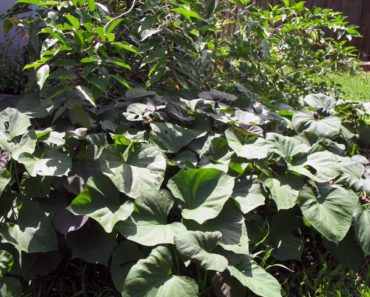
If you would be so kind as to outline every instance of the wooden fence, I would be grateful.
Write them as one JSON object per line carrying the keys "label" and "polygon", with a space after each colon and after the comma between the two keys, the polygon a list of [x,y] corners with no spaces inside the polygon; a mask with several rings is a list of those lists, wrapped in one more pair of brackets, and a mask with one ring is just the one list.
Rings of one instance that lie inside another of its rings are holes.
{"label": "wooden fence", "polygon": [[[370,61],[370,0],[306,0],[306,6],[310,8],[315,6],[319,7],[330,8],[336,11],[340,11],[341,12],[348,17],[348,21],[352,24],[357,25],[362,36],[362,38],[357,38],[352,42],[358,49],[360,54],[360,58],[366,61]],[[281,0],[255,0],[255,3],[263,7],[267,7],[268,3],[275,5],[281,3]]]}

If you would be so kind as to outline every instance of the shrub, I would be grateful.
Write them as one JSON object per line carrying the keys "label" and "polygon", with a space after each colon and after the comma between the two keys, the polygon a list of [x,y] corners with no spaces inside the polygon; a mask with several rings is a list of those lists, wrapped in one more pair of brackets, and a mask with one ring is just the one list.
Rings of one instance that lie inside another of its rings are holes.
{"label": "shrub", "polygon": [[135,1],[119,5],[106,1],[107,7],[100,3],[81,1],[62,1],[57,5],[53,2],[33,1],[18,1],[18,2],[39,5],[45,8],[37,10],[38,18],[23,20],[13,14],[10,24],[20,24],[22,28],[39,24],[43,27],[38,34],[41,38],[40,53],[35,62],[26,66],[50,74],[49,80],[52,85],[58,85],[59,94],[66,92],[74,92],[93,101],[100,97],[111,97],[121,93],[122,89],[145,84],[146,88],[171,92],[183,89],[202,90],[208,88],[232,89],[235,83],[241,83],[268,105],[283,102],[297,104],[298,99],[310,92],[330,90],[331,84],[316,79],[330,70],[355,67],[355,48],[348,45],[348,40],[360,35],[355,27],[348,24],[342,15],[329,9],[316,8],[312,11],[304,7],[304,2],[283,1],[284,6],[274,6],[267,10],[248,5],[249,1],[190,1],[147,1],[137,6]]}

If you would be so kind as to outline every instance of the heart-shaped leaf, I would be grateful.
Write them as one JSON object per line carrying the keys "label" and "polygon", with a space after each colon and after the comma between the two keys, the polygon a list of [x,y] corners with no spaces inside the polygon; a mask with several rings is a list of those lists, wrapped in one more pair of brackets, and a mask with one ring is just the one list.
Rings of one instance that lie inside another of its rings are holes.
{"label": "heart-shaped leaf", "polygon": [[255,159],[260,160],[266,158],[269,152],[269,147],[265,140],[261,138],[257,138],[256,140],[249,141],[245,141],[242,139],[242,135],[238,134],[235,130],[229,129],[225,131],[225,135],[229,146],[238,156],[248,159]]}
{"label": "heart-shaped leaf", "polygon": [[116,245],[116,236],[117,236],[115,232],[110,233],[106,233],[102,227],[93,221],[91,221],[82,228],[74,232],[70,232],[67,236],[67,245],[71,250],[72,254],[72,258],[81,259],[89,263],[95,264],[99,264],[107,266],[113,250]]}
{"label": "heart-shaped leaf", "polygon": [[353,217],[353,224],[356,236],[359,243],[366,257],[370,255],[370,209],[369,207],[365,207],[359,204],[358,204],[354,212]]}
{"label": "heart-shaped leaf", "polygon": [[339,118],[334,116],[323,118],[318,118],[317,115],[315,119],[315,113],[307,110],[303,111],[297,112],[293,115],[292,123],[295,130],[300,133],[303,132],[311,132],[315,134],[320,137],[325,137],[329,138],[334,137],[339,134],[341,127],[341,122]]}
{"label": "heart-shaped leaf", "polygon": [[5,134],[8,141],[12,141],[14,137],[19,136],[26,134],[31,124],[29,117],[26,115],[13,108],[8,108],[0,112],[0,139],[3,137],[2,134]]}
{"label": "heart-shaped leaf", "polygon": [[114,249],[112,256],[111,262],[110,269],[112,280],[116,288],[120,292],[122,292],[124,287],[124,283],[128,273],[134,264],[140,259],[144,258],[144,254],[140,249],[138,245],[133,242],[129,241],[124,241]]}
{"label": "heart-shaped leaf", "polygon": [[135,199],[148,192],[154,190],[159,190],[164,178],[164,174],[166,167],[166,160],[158,148],[152,145],[143,145],[142,147],[138,148],[133,151],[129,148],[126,150],[127,156],[125,157],[112,147],[106,149],[103,153],[101,160],[102,170],[104,174],[108,176],[119,190],[121,192],[130,197]]}
{"label": "heart-shaped leaf", "polygon": [[217,169],[202,168],[200,169],[182,170],[169,181],[167,186],[175,197],[181,201],[184,206],[182,213],[183,218],[193,220],[200,224],[201,224],[208,220],[218,216],[227,200],[229,199],[232,193],[234,185],[234,179],[221,171]]}
{"label": "heart-shaped leaf", "polygon": [[89,179],[84,190],[70,203],[69,210],[76,215],[82,215],[90,217],[98,222],[103,227],[106,232],[111,233],[117,222],[126,220],[131,215],[134,210],[134,204],[130,201],[124,201],[119,197],[120,193],[109,178],[102,174],[101,174]]}
{"label": "heart-shaped leaf", "polygon": [[172,257],[169,249],[163,246],[159,246],[151,251],[150,255],[145,259],[140,260],[132,267],[127,276],[124,284],[124,288],[122,294],[123,297],[165,297],[170,296],[193,297],[198,297],[198,285],[194,280],[188,277],[172,275],[171,271]]}
{"label": "heart-shaped leaf", "polygon": [[0,198],[4,190],[10,181],[11,179],[11,175],[9,171],[5,168],[0,167]]}
{"label": "heart-shaped leaf", "polygon": [[325,112],[329,112],[335,107],[336,101],[333,97],[328,96],[324,94],[309,94],[311,95],[307,95],[304,99],[304,102],[308,105],[317,110],[321,110]]}
{"label": "heart-shaped leaf", "polygon": [[42,211],[37,203],[25,200],[19,213],[18,224],[5,224],[0,227],[0,232],[5,241],[14,245],[18,251],[23,251],[27,253],[32,253],[53,251],[57,249],[57,238],[49,216]]}
{"label": "heart-shaped leaf", "polygon": [[48,150],[43,157],[37,157],[28,153],[23,153],[19,158],[19,162],[23,164],[28,172],[32,177],[41,176],[67,176],[70,171],[72,166],[72,162],[70,158],[65,154],[61,152],[53,150]]}
{"label": "heart-shaped leaf", "polygon": [[[317,182],[328,182],[334,179],[340,175],[341,162],[338,156],[328,151],[323,151],[311,154],[306,158],[305,162],[299,165],[291,166],[287,166],[290,170],[310,178]],[[307,169],[314,169],[314,173]]]}
{"label": "heart-shaped leaf", "polygon": [[201,225],[196,223],[190,220],[183,223],[190,229],[195,231],[198,230],[205,232],[220,232],[222,235],[219,244],[223,249],[239,254],[243,254],[245,255],[249,253],[249,241],[246,227],[245,222],[243,215],[232,200],[229,200],[224,207],[222,211],[219,216],[213,219],[207,221]]}
{"label": "heart-shaped leaf", "polygon": [[135,201],[135,208],[136,210],[132,217],[126,221],[117,225],[117,229],[128,239],[136,242],[142,245],[149,246],[155,246],[161,244],[173,244],[175,235],[186,231],[185,226],[180,223],[176,222],[169,224],[167,222],[167,218],[170,211],[173,206],[174,200],[168,191],[161,190],[163,191],[155,191],[149,192],[145,195],[142,196]]}
{"label": "heart-shaped leaf", "polygon": [[278,281],[274,277],[259,266],[251,259],[247,256],[242,258],[239,264],[227,267],[229,272],[230,272],[231,276],[235,277],[240,283],[249,289],[254,293],[259,296],[266,297],[281,297],[281,287]]}
{"label": "heart-shaped leaf", "polygon": [[268,133],[266,137],[269,147],[270,151],[280,156],[285,160],[290,163],[292,162],[293,158],[298,155],[307,153],[309,150],[309,146],[303,143],[299,140],[293,137],[284,136],[276,133]]}
{"label": "heart-shaped leaf", "polygon": [[228,263],[227,259],[223,256],[212,252],[215,248],[220,242],[222,235],[220,232],[210,232],[190,231],[186,231],[188,232],[179,233],[175,238],[176,249],[186,260],[190,260],[194,262],[204,269],[216,271],[220,272],[224,271],[228,267]]}
{"label": "heart-shaped leaf", "polygon": [[303,181],[298,176],[291,174],[287,174],[285,175],[280,175],[273,178],[267,178],[263,179],[263,184],[269,189],[272,198],[275,202],[277,206],[278,210],[289,209],[294,207],[298,198],[299,191],[303,186]]}
{"label": "heart-shaped leaf", "polygon": [[302,212],[304,216],[313,227],[320,232],[323,236],[329,240],[337,243],[343,239],[347,233],[352,223],[352,215],[358,199],[358,197],[351,191],[346,190],[340,187],[331,186],[326,184],[318,185],[318,197],[310,186],[306,186],[299,192],[299,199]]}
{"label": "heart-shaped leaf", "polygon": [[186,146],[204,132],[201,131],[191,130],[180,126],[169,123],[158,123],[154,124],[151,124],[151,129],[150,138],[153,143],[157,144],[160,149],[164,152],[169,153],[175,153],[179,152],[182,148]]}
{"label": "heart-shaped leaf", "polygon": [[265,204],[265,197],[262,193],[261,184],[257,177],[249,176],[250,177],[245,177],[236,181],[234,189],[232,196],[239,204],[241,211],[245,214],[251,211],[260,206]]}

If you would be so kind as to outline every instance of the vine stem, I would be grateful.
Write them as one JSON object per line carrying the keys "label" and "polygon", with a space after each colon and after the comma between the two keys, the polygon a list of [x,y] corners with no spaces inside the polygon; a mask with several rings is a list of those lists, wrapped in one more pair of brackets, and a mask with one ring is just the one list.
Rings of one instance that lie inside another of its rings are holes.
{"label": "vine stem", "polygon": [[133,9],[136,4],[136,0],[133,0],[131,7],[126,11],[110,20],[104,27],[104,29],[107,29],[108,28],[110,24],[126,15],[130,13]]}

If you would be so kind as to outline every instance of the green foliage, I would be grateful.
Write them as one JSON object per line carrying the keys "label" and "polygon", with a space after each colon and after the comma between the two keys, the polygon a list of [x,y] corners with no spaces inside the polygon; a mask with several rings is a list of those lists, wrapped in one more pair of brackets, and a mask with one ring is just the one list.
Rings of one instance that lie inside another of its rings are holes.
{"label": "green foliage", "polygon": [[305,7],[303,2],[284,0],[281,5],[277,5],[265,10],[257,7],[253,7],[233,21],[240,27],[230,40],[224,49],[221,58],[227,70],[222,78],[227,81],[231,77],[233,82],[240,83],[259,95],[267,102],[275,101],[279,102],[284,101],[294,102],[298,97],[314,91],[321,91],[330,89],[330,85],[327,81],[317,82],[317,76],[334,70],[354,68],[356,48],[348,45],[347,41],[359,35],[355,27],[349,24],[340,13],[317,7],[311,10]]}
{"label": "green foliage", "polygon": [[344,72],[334,73],[330,73],[323,78],[323,79],[332,81],[335,85],[335,91],[337,95],[346,100],[353,101],[366,102],[370,102],[370,74],[367,72],[358,71],[353,74]]}
{"label": "green foliage", "polygon": [[[266,103],[297,102],[298,98],[308,93],[331,89],[331,83],[318,81],[317,77],[333,70],[353,67],[356,61],[354,48],[348,45],[348,41],[359,35],[355,27],[348,24],[342,15],[327,9],[316,8],[311,10],[304,7],[303,2],[285,1],[280,5],[264,10],[253,5],[247,5],[248,1],[146,1],[137,5],[136,1],[120,4],[110,1],[94,4],[87,1],[56,1],[28,1],[18,1],[16,8],[10,13],[7,24],[35,28],[35,23],[43,27],[33,38],[40,37],[40,45],[34,44],[35,60],[25,67],[37,69],[37,83],[41,89],[48,82],[58,88],[58,95],[67,94],[87,100],[93,105],[102,97],[108,99],[122,92],[123,88],[145,84],[146,88],[159,89],[172,92],[179,89],[232,88],[236,83],[240,83]],[[27,3],[41,6],[36,19],[23,19],[17,16]]]}
{"label": "green foliage", "polygon": [[[181,296],[243,296],[249,293],[264,297],[282,297],[281,286],[272,269],[291,260],[299,261],[307,238],[303,231],[307,230],[325,242],[335,256],[346,264],[357,265],[369,254],[368,204],[369,186],[369,160],[360,154],[366,145],[369,111],[366,105],[342,103],[322,94],[309,95],[300,101],[287,98],[264,104],[258,89],[249,90],[242,84],[248,84],[241,75],[237,85],[233,74],[223,81],[218,79],[231,73],[224,67],[208,81],[200,79],[211,69],[207,61],[223,54],[211,42],[222,42],[226,63],[236,57],[226,48],[237,41],[224,39],[218,27],[221,21],[216,16],[226,8],[217,1],[148,1],[115,7],[124,11],[113,18],[107,7],[92,0],[53,1],[19,0],[17,8],[33,3],[41,7],[34,22],[40,25],[41,48],[39,57],[25,68],[35,68],[35,80],[30,82],[29,93],[21,98],[15,107],[0,111],[1,185],[0,229],[1,249],[12,255],[4,269],[5,277],[0,288],[10,295],[19,295],[19,286],[14,276],[34,284],[41,278],[50,276],[67,262],[78,261],[106,267],[117,291],[124,297]],[[284,1],[286,11],[310,14],[302,5]],[[207,84],[216,86],[222,83],[235,91],[231,94],[217,90],[201,91]],[[302,92],[285,91],[297,97],[306,92],[303,87]],[[266,85],[265,91],[277,92],[274,85]],[[207,58],[203,51],[206,44],[211,50]],[[131,89],[124,91],[117,86],[122,83]],[[65,291],[68,296],[82,293]],[[137,86],[152,87],[150,91]],[[240,8],[247,1],[239,1]]]}
{"label": "green foliage", "polygon": [[[325,238],[336,243],[344,241],[350,229],[354,231],[356,239],[347,247],[360,246],[364,255],[368,255],[367,206],[362,204],[361,193],[369,193],[366,179],[361,183],[354,183],[346,177],[346,163],[366,170],[359,156],[353,154],[354,140],[342,135],[341,130],[354,123],[343,118],[342,107],[331,98],[320,95],[310,95],[305,100],[307,110],[320,114],[320,119],[336,119],[341,127],[334,133],[322,133],[321,128],[312,130],[310,123],[295,130],[294,119],[302,111],[292,111],[286,116],[281,116],[241,95],[232,103],[203,99],[186,99],[166,101],[152,92],[136,98],[136,102],[149,106],[160,106],[161,122],[154,121],[150,124],[132,118],[126,111],[129,107],[110,109],[114,105],[98,105],[97,109],[112,110],[118,116],[103,120],[104,113],[98,114],[96,120],[109,128],[99,127],[99,134],[80,128],[57,130],[63,141],[59,146],[48,140],[51,130],[42,136],[40,130],[33,131],[37,138],[35,147],[15,158],[9,153],[10,160],[6,167],[10,174],[4,189],[3,197],[18,193],[4,208],[1,234],[3,241],[15,247],[12,251],[14,259],[19,259],[20,255],[38,253],[42,258],[59,248],[60,253],[71,252],[73,257],[94,263],[111,266],[113,278],[125,280],[123,287],[118,286],[124,296],[160,296],[162,291],[178,290],[184,296],[205,295],[204,289],[216,290],[211,281],[216,272],[223,274],[225,285],[234,278],[259,296],[280,296],[279,282],[259,265],[257,254],[259,240],[248,235],[258,220],[274,223],[273,215],[284,211],[289,214],[296,233],[306,224],[319,232]],[[9,108],[1,112],[0,117],[7,128],[2,136],[8,142],[28,135],[32,132],[29,116]],[[303,238],[287,233],[274,231],[261,242],[276,251],[276,258],[300,259],[287,251],[298,249]],[[113,252],[120,244],[134,242],[141,255],[132,262],[118,258],[119,264],[109,260]],[[156,132],[159,138],[166,136],[167,142],[162,142],[152,136],[153,128],[164,123],[179,126],[176,130],[168,126]],[[252,148],[258,142],[267,152],[255,156]],[[181,143],[177,150],[168,150],[166,143]],[[29,187],[40,187],[45,183],[49,184],[44,191],[32,191]],[[203,131],[195,135],[169,131]],[[248,121],[257,118],[263,119],[263,123],[255,124]],[[112,268],[129,264],[125,271]],[[262,204],[269,208],[268,212],[261,211]],[[186,117],[187,121],[178,121],[179,115]],[[56,232],[64,235],[56,242]],[[21,125],[22,129],[13,129],[20,123],[27,123]],[[41,124],[45,119],[32,119]]]}

